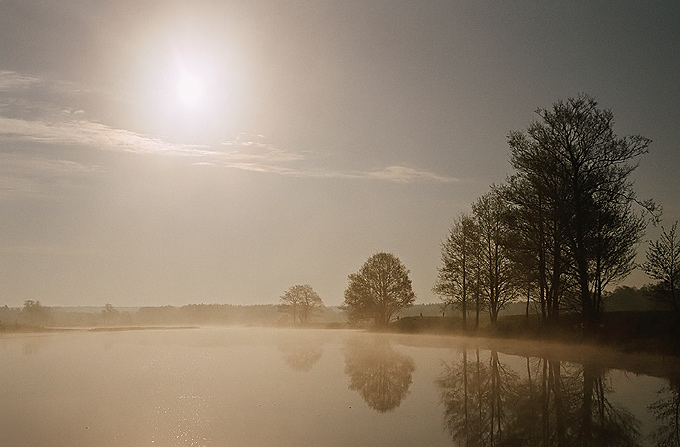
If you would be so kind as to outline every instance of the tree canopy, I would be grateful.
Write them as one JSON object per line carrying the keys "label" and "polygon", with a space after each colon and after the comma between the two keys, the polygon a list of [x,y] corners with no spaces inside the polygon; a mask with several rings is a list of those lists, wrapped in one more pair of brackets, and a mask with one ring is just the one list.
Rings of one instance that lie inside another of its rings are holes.
{"label": "tree canopy", "polygon": [[324,306],[321,298],[313,289],[311,285],[293,285],[280,298],[279,310],[291,314],[294,324],[298,321],[302,324],[306,324],[312,316]]}
{"label": "tree canopy", "polygon": [[[595,323],[602,313],[605,288],[626,277],[635,267],[636,248],[647,226],[647,217],[658,220],[658,211],[652,201],[638,201],[631,178],[639,157],[646,153],[650,140],[639,135],[619,137],[613,132],[613,113],[600,107],[588,94],[553,103],[552,108],[537,110],[538,119],[523,131],[511,132],[508,138],[514,172],[504,185],[496,186],[473,203],[471,217],[476,231],[466,231],[463,217],[454,223],[448,238],[442,245],[442,264],[434,291],[443,296],[444,304],[454,304],[467,311],[470,291],[478,288],[493,323],[499,312],[509,301],[517,299],[520,291],[526,296],[528,316],[532,293],[545,321],[558,321],[561,310],[579,311],[587,324]],[[473,232],[475,243],[468,243]]]}
{"label": "tree canopy", "polygon": [[[584,318],[589,321],[596,319],[602,310],[602,295],[605,286],[627,276],[634,267],[635,247],[642,237],[646,224],[641,215],[635,213],[632,206],[638,204],[648,211],[654,212],[654,203],[637,200],[630,176],[637,166],[636,159],[646,153],[650,140],[639,135],[619,137],[613,132],[613,113],[609,110],[599,108],[596,101],[587,94],[554,103],[551,109],[538,109],[540,119],[529,126],[525,132],[510,133],[511,162],[517,173],[512,184],[516,189],[512,195],[516,206],[529,208],[524,212],[536,220],[534,238],[544,242],[539,257],[543,261],[550,260],[554,264],[541,266],[551,271],[538,272],[542,290],[553,289],[553,310],[558,311],[562,292],[571,291]],[[531,203],[520,198],[536,198]]]}
{"label": "tree canopy", "polygon": [[362,266],[359,271],[348,276],[349,283],[344,293],[344,302],[343,306],[351,322],[368,321],[372,320],[377,326],[387,326],[396,312],[413,304],[415,298],[408,270],[395,255],[387,253],[377,253],[369,258]]}

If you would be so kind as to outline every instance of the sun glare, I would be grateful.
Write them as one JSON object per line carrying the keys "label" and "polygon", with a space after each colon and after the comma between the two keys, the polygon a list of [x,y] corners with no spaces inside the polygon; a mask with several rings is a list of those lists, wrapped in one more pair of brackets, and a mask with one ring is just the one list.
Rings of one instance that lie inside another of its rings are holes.
{"label": "sun glare", "polygon": [[204,89],[203,84],[200,78],[194,75],[187,73],[183,73],[177,83],[177,93],[179,98],[182,103],[188,106],[195,106],[200,103],[204,95]]}

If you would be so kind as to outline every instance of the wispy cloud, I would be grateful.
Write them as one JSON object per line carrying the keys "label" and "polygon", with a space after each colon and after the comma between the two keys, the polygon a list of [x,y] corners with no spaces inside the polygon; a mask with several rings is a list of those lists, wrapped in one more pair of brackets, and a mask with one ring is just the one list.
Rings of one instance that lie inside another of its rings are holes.
{"label": "wispy cloud", "polygon": [[52,198],[61,196],[63,192],[73,188],[89,176],[93,175],[103,170],[100,165],[85,164],[67,160],[58,160],[39,157],[30,157],[20,153],[0,153],[0,199],[27,198]]}
{"label": "wispy cloud", "polygon": [[[14,72],[0,71],[0,92],[17,95],[12,101],[0,100],[0,141],[23,142],[50,145],[79,146],[93,149],[192,158],[191,163],[198,165],[210,165],[255,172],[298,177],[377,180],[403,183],[416,182],[455,182],[455,179],[410,167],[394,165],[374,170],[337,171],[311,166],[313,162],[308,153],[298,153],[279,148],[261,135],[241,135],[231,140],[213,146],[180,144],[88,120],[84,111],[59,107],[46,103],[31,102],[18,96],[38,86],[59,85],[59,89],[72,88],[78,92],[78,86],[68,87],[67,83],[50,83],[34,77],[24,76]],[[41,109],[30,113],[9,113],[10,108],[18,106],[26,108]]]}
{"label": "wispy cloud", "polygon": [[9,92],[24,91],[43,82],[39,79],[34,77],[24,75],[11,71],[0,71],[0,92]]}
{"label": "wispy cloud", "polygon": [[136,133],[120,129],[112,128],[103,124],[82,120],[66,120],[49,122],[43,121],[32,121],[13,118],[6,118],[0,117],[0,137],[5,140],[10,140],[40,143],[85,146],[105,150],[115,150],[142,153],[162,153],[168,155],[202,155],[203,151],[200,146],[190,146],[173,144],[158,138],[152,138]]}
{"label": "wispy cloud", "polygon": [[390,166],[384,169],[366,173],[369,178],[406,183],[414,181],[431,181],[448,183],[457,181],[456,179],[439,175],[435,173],[402,166]]}

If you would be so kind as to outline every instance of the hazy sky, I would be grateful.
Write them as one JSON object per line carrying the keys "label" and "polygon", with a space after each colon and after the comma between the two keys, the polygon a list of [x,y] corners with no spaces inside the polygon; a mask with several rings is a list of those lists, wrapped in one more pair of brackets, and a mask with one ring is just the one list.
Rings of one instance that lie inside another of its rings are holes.
{"label": "hazy sky", "polygon": [[[585,92],[595,97],[602,107],[613,109],[618,135],[641,134],[654,140],[634,176],[640,198],[654,198],[664,209],[665,226],[680,218],[680,153],[680,1],[643,2],[607,1],[576,2],[383,1],[276,1],[0,0],[0,305],[20,306],[28,298],[49,305],[146,305],[202,303],[275,303],[290,285],[310,283],[328,305],[340,305],[349,275],[378,250],[395,253],[410,270],[418,303],[438,300],[431,292],[440,262],[440,246],[454,218],[495,182],[500,184],[511,171],[506,137],[511,130],[522,130],[536,118],[534,110]],[[646,277],[636,272],[627,283],[641,285]]]}

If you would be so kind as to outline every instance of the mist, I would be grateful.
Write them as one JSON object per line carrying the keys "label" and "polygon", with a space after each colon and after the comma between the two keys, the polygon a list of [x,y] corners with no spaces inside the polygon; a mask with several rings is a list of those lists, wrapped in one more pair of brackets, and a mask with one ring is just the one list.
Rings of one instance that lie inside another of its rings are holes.
{"label": "mist", "polygon": [[225,327],[215,328],[101,332],[67,332],[37,335],[0,336],[0,374],[3,378],[1,417],[4,427],[0,445],[77,446],[179,445],[184,446],[339,445],[449,446],[469,442],[495,446],[493,439],[522,439],[525,445],[545,445],[545,436],[562,438],[564,442],[584,441],[584,445],[617,445],[611,438],[638,445],[653,445],[673,429],[673,417],[666,412],[679,398],[673,365],[653,356],[617,356],[603,348],[588,349],[531,342],[520,342],[431,335],[382,334],[353,330]]}

